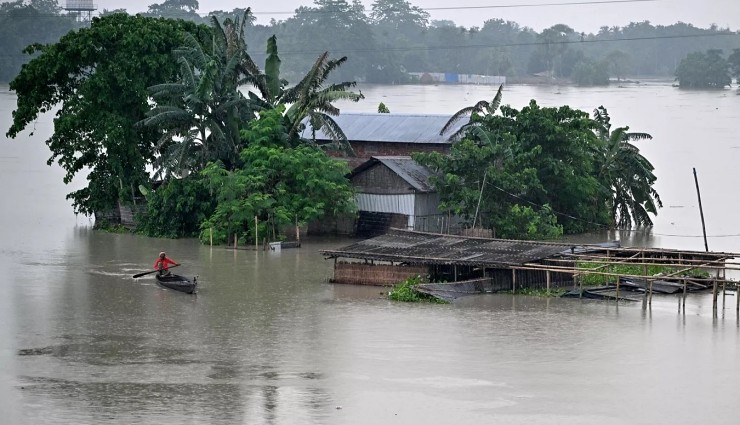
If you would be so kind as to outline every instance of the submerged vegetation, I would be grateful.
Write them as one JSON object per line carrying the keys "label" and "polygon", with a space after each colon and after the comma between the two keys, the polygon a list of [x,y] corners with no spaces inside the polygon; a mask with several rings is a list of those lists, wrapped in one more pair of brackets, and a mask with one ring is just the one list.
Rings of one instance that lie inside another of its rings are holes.
{"label": "submerged vegetation", "polygon": [[[604,285],[616,282],[617,276],[638,276],[648,278],[659,278],[663,276],[689,277],[700,278],[709,278],[709,273],[703,270],[696,269],[685,271],[675,267],[655,265],[642,266],[638,265],[612,264],[606,263],[578,263],[576,269],[586,272],[578,277],[580,283],[584,285],[593,286]],[[592,273],[598,270],[599,272],[608,274]]]}
{"label": "submerged vegetation", "polygon": [[389,300],[404,302],[425,302],[443,304],[449,303],[448,302],[437,297],[416,291],[414,287],[419,284],[423,283],[427,283],[427,280],[419,275],[416,275],[408,278],[393,287],[393,288],[388,294]]}

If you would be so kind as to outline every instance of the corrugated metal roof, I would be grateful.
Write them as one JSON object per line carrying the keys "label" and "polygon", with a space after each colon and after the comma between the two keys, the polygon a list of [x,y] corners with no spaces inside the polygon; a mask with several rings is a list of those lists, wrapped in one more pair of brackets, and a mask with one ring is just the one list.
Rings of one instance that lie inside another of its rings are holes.
{"label": "corrugated metal roof", "polygon": [[479,238],[427,233],[392,229],[386,234],[359,242],[337,250],[324,250],[320,252],[330,257],[366,259],[383,261],[404,262],[412,264],[446,264],[469,265],[483,267],[509,267],[541,260],[570,250],[573,245],[568,244],[512,240]]}
{"label": "corrugated metal roof", "polygon": [[429,177],[433,174],[431,170],[415,161],[410,156],[373,156],[371,159],[361,164],[354,169],[350,175],[351,178],[363,172],[376,165],[381,164],[385,166],[395,173],[419,192],[433,192],[434,188],[429,181]]}
{"label": "corrugated metal roof", "polygon": [[[440,136],[439,132],[451,117],[451,115],[423,115],[401,114],[371,113],[342,113],[338,116],[332,117],[343,131],[349,141],[385,142],[400,143],[449,144],[448,137],[467,122],[461,119],[445,136]],[[302,137],[311,138],[312,132],[310,124],[306,118],[304,122],[306,129],[302,132]],[[316,140],[332,140],[321,131],[317,131]]]}

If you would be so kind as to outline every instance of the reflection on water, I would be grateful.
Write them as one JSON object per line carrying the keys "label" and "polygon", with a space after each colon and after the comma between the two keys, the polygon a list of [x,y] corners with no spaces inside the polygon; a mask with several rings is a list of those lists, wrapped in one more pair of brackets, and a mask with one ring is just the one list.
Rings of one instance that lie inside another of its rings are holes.
{"label": "reflection on water", "polygon": [[[0,204],[0,270],[4,271],[0,301],[0,410],[9,424],[110,423],[207,424],[438,424],[461,423],[538,424],[653,424],[736,423],[740,346],[740,324],[734,309],[735,295],[728,294],[718,317],[713,319],[711,296],[690,295],[685,313],[679,313],[677,296],[655,296],[651,310],[641,311],[640,305],[502,295],[464,297],[449,305],[408,305],[387,301],[384,288],[328,285],[332,264],[317,252],[349,243],[342,239],[316,239],[280,253],[205,247],[192,240],[166,240],[92,232],[87,218],[74,216],[63,195],[74,188],[62,186],[60,170],[43,165],[49,154],[42,142],[50,131],[48,120],[41,119],[33,136],[0,143],[0,197],[9,201]],[[516,86],[506,88],[503,101],[519,108],[533,97],[546,107],[569,103],[586,111],[604,103],[616,124],[651,133],[656,138],[642,149],[656,166],[664,207],[652,231],[580,236],[572,240],[621,240],[623,244],[703,249],[691,167],[698,167],[709,235],[740,234],[732,214],[738,201],[723,189],[740,150],[732,148],[737,108],[714,92],[679,92],[665,85],[615,89],[583,89]],[[393,112],[447,113],[494,94],[495,87],[440,86],[403,88],[362,87],[367,101],[346,107],[374,110],[381,98]],[[150,275],[134,280],[131,275],[149,269],[161,249],[183,264],[181,273],[200,276],[199,294],[191,296],[160,288]],[[737,237],[710,238],[710,249],[737,251]],[[11,106],[0,96],[0,127],[7,128]]]}

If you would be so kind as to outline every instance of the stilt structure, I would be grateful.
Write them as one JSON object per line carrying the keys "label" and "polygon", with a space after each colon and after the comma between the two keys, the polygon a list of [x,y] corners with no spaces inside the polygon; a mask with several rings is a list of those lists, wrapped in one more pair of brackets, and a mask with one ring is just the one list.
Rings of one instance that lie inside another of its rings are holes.
{"label": "stilt structure", "polygon": [[75,16],[78,21],[90,21],[92,17],[93,12],[97,10],[97,5],[93,3],[93,0],[66,0],[64,9],[70,16]]}

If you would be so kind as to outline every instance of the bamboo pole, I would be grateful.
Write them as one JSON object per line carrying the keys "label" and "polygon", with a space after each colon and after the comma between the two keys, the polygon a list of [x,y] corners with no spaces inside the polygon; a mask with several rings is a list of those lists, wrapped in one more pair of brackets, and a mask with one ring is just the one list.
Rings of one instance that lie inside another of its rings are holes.
{"label": "bamboo pole", "polygon": [[213,244],[213,228],[211,227],[209,229],[209,233],[210,245],[212,248]]}
{"label": "bamboo pole", "polygon": [[551,282],[551,273],[550,271],[546,271],[546,293],[549,297],[550,294]]}
{"label": "bamboo pole", "polygon": [[473,229],[475,229],[476,225],[477,217],[481,201],[487,175],[487,169],[484,173],[483,181],[481,187],[477,204],[475,212],[473,225]]}
{"label": "bamboo pole", "polygon": [[697,193],[699,207],[702,226],[703,235],[704,239],[705,251],[709,252],[706,233],[704,216],[703,211],[700,192],[699,187],[697,174],[695,168],[693,168],[694,177]]}
{"label": "bamboo pole", "polygon": [[713,284],[712,290],[713,308],[714,313],[716,316],[718,304],[718,283],[716,279],[714,279]]}
{"label": "bamboo pole", "polygon": [[259,234],[258,227],[258,217],[255,215],[254,219],[255,223],[255,249],[256,251],[259,250],[259,237],[258,232]]}
{"label": "bamboo pole", "polygon": [[685,306],[687,294],[687,280],[685,277],[683,280],[684,285],[683,286],[682,306],[682,307],[684,314],[685,312]]}
{"label": "bamboo pole", "polygon": [[516,294],[516,269],[512,269],[512,293],[515,294]]}
{"label": "bamboo pole", "polygon": [[[648,292],[647,289],[643,296],[643,300],[642,307],[644,311],[647,307],[647,304]],[[647,280],[648,269],[648,265],[647,264],[643,264],[643,274]],[[644,250],[641,255],[642,262],[644,263],[645,262],[645,258]]]}
{"label": "bamboo pole", "polygon": [[[726,276],[724,268],[722,271],[722,301],[723,311],[726,307]],[[719,271],[718,269],[718,273],[719,275]]]}

